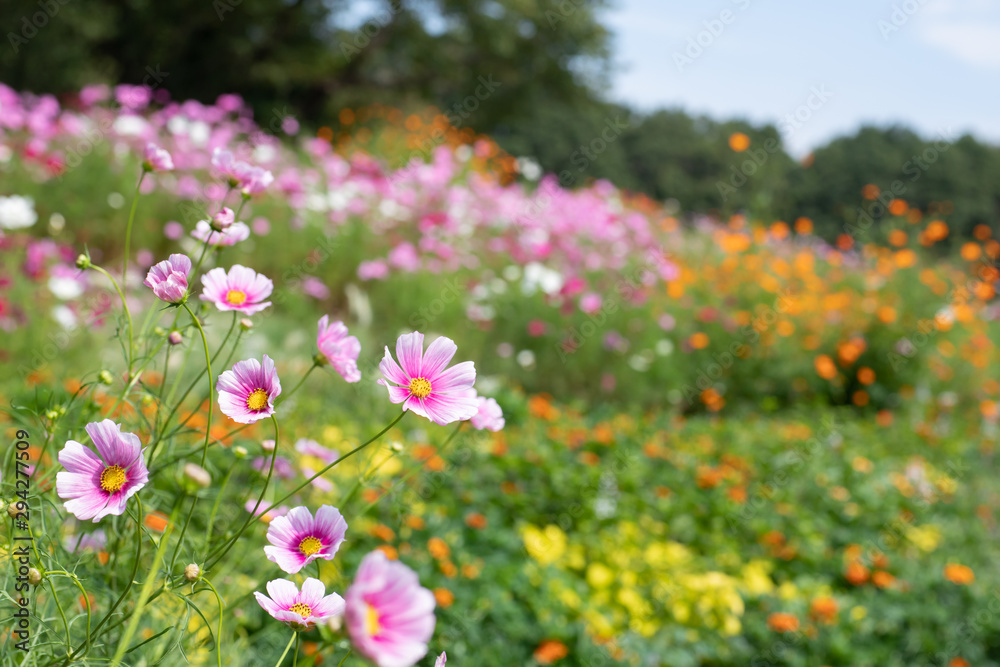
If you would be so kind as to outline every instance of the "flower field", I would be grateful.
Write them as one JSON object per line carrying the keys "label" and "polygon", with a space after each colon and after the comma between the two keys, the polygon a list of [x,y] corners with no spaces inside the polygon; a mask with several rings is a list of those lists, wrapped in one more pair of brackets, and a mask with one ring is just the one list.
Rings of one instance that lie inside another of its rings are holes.
{"label": "flower field", "polygon": [[[948,221],[894,199],[877,237],[859,229],[823,241],[806,217],[785,221],[692,216],[600,180],[571,191],[431,108],[412,114],[380,105],[342,111],[335,125],[307,135],[291,117],[262,131],[238,96],[222,95],[213,105],[175,101],[149,88],[92,86],[67,99],[25,94],[0,85],[0,277],[2,478],[0,665],[492,665],[807,666],[1000,665],[1000,485],[995,456],[1000,434],[1000,233],[980,224],[971,240],[950,244]],[[883,195],[871,184],[858,200]]]}

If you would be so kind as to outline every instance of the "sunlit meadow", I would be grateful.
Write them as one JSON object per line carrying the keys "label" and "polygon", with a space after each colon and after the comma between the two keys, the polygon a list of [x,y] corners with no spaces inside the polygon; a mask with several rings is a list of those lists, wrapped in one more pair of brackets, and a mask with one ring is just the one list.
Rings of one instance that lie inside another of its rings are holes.
{"label": "sunlit meadow", "polygon": [[[986,225],[941,259],[949,224],[894,198],[886,225],[846,232],[831,245],[812,234],[812,221],[692,218],[599,180],[573,191],[431,109],[411,114],[378,105],[341,112],[338,126],[303,137],[294,118],[262,132],[239,97],[224,94],[213,104],[164,102],[143,86],[89,87],[65,102],[0,87],[0,325],[4,332],[2,499],[0,664],[5,665],[508,665],[948,665],[1000,665],[996,447],[1000,432],[999,243]],[[743,134],[728,142],[736,154],[750,148]],[[858,197],[875,201],[882,193],[871,184]]]}

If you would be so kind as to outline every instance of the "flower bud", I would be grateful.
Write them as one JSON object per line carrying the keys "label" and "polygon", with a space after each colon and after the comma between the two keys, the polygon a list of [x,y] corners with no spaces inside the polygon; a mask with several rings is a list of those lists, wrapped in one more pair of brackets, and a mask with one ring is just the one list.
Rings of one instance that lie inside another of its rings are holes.
{"label": "flower bud", "polygon": [[186,566],[184,572],[185,579],[189,581],[195,581],[199,579],[200,575],[200,567],[196,564],[193,563]]}
{"label": "flower bud", "polygon": [[240,459],[246,458],[248,456],[248,452],[246,448],[242,446],[236,446],[232,448],[232,450],[235,456]]}
{"label": "flower bud", "polygon": [[234,224],[235,220],[234,212],[229,207],[224,207],[212,217],[210,224],[213,229],[217,231],[224,231]]}
{"label": "flower bud", "polygon": [[398,441],[394,441],[390,443],[390,448],[395,452],[403,452],[403,444]]}
{"label": "flower bud", "polygon": [[275,447],[275,440],[269,439],[262,441],[261,445],[263,452],[270,452],[274,451]]}
{"label": "flower bud", "polygon": [[168,342],[172,345],[176,345],[180,344],[183,340],[182,336],[180,332],[176,330],[170,332],[168,336]]}
{"label": "flower bud", "polygon": [[333,616],[328,619],[326,623],[330,631],[336,633],[340,632],[342,627],[343,619],[342,614],[337,616]]}
{"label": "flower bud", "polygon": [[248,318],[242,318],[239,323],[240,327],[243,331],[248,331],[253,328],[253,322]]}
{"label": "flower bud", "polygon": [[189,462],[184,465],[183,469],[183,473],[186,478],[204,489],[211,484],[211,475],[202,467],[194,463]]}
{"label": "flower bud", "polygon": [[85,270],[91,268],[92,264],[91,260],[89,256],[85,254],[80,254],[76,260],[75,264],[78,269]]}
{"label": "flower bud", "polygon": [[42,574],[38,569],[34,568],[29,568],[28,573],[28,582],[33,586],[37,586],[41,583],[42,579]]}
{"label": "flower bud", "polygon": [[106,385],[110,385],[113,383],[114,379],[111,373],[106,369],[104,369],[99,372],[98,377],[98,381],[102,384]]}
{"label": "flower bud", "polygon": [[17,508],[16,503],[11,502],[7,507],[7,512],[9,517],[14,518],[22,511]]}

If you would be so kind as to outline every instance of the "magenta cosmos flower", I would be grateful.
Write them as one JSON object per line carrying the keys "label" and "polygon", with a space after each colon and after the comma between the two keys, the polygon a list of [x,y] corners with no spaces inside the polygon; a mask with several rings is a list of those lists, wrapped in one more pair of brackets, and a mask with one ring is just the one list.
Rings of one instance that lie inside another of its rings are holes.
{"label": "magenta cosmos flower", "polygon": [[174,165],[170,153],[166,150],[159,147],[150,141],[146,146],[144,153],[144,157],[143,168],[147,171],[169,171],[174,169]]}
{"label": "magenta cosmos flower", "polygon": [[308,630],[316,623],[343,613],[345,604],[344,598],[335,593],[325,596],[325,586],[320,580],[313,578],[306,578],[300,591],[293,582],[283,579],[272,580],[265,586],[270,597],[258,592],[254,593],[259,605],[274,618],[287,624],[293,629],[299,631]]}
{"label": "magenta cosmos flower", "polygon": [[345,594],[345,618],[347,630],[355,649],[380,667],[410,667],[422,658],[428,651],[427,642],[433,634],[436,620],[434,615],[435,599],[430,591],[420,586],[416,573],[403,563],[389,560],[382,551],[373,551],[363,559],[354,581]]}
{"label": "magenta cosmos flower", "polygon": [[234,222],[222,231],[213,229],[211,221],[201,220],[196,224],[196,228],[191,232],[191,236],[211,246],[231,246],[250,237],[250,229],[244,222]]}
{"label": "magenta cosmos flower", "polygon": [[501,431],[505,425],[505,421],[502,410],[495,398],[477,397],[478,405],[477,413],[471,419],[473,427],[479,430]]}
{"label": "magenta cosmos flower", "polygon": [[77,441],[69,440],[58,456],[59,463],[67,470],[57,474],[57,494],[65,501],[65,508],[81,520],[92,520],[96,523],[106,515],[120,515],[124,513],[128,499],[142,488],[148,480],[148,472],[144,462],[140,440],[135,434],[121,432],[121,426],[108,419],[98,422],[88,423],[85,428],[97,449],[97,454]]}
{"label": "magenta cosmos flower", "polygon": [[329,323],[329,315],[324,315],[318,322],[317,346],[325,360],[349,383],[359,382],[361,374],[357,366],[357,360],[360,353],[360,343],[356,337],[348,335],[348,328],[340,321]]}
{"label": "magenta cosmos flower", "polygon": [[191,260],[184,254],[171,254],[168,260],[162,261],[151,267],[143,284],[152,289],[155,296],[163,301],[174,304],[183,302],[187,295],[188,284],[187,277],[192,265]]}
{"label": "magenta cosmos flower", "polygon": [[393,403],[403,403],[403,411],[410,410],[440,425],[469,419],[479,411],[476,397],[467,395],[473,387],[476,375],[474,363],[470,361],[462,362],[446,370],[445,368],[457,351],[457,345],[448,337],[439,337],[429,345],[427,351],[423,353],[423,334],[415,332],[399,336],[395,349],[400,364],[394,361],[387,346],[379,368],[389,381],[379,379],[378,383],[388,387],[390,399]]}
{"label": "magenta cosmos flower", "polygon": [[294,574],[313,561],[319,559],[332,560],[345,539],[347,523],[337,508],[324,504],[318,509],[314,518],[311,512],[305,507],[297,507],[288,512],[286,516],[275,518],[270,522],[266,538],[272,544],[263,548],[267,558],[289,574]]}
{"label": "magenta cosmos flower", "polygon": [[263,301],[272,294],[273,284],[269,278],[241,265],[233,265],[228,272],[221,268],[215,268],[202,276],[203,292],[199,298],[213,302],[220,311],[237,311],[250,315],[261,311],[271,305],[271,301]]}
{"label": "magenta cosmos flower", "polygon": [[263,365],[255,359],[251,359],[238,362],[230,369],[219,375],[216,388],[219,392],[219,405],[223,413],[238,423],[249,424],[272,415],[274,411],[274,400],[281,394],[281,387],[273,360],[263,354]]}

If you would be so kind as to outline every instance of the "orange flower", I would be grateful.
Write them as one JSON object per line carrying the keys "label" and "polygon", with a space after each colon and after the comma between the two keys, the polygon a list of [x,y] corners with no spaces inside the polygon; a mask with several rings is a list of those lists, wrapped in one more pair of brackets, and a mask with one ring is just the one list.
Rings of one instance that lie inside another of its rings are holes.
{"label": "orange flower", "polygon": [[690,336],[689,343],[693,349],[703,349],[708,346],[710,341],[708,336],[702,332],[698,332]]}
{"label": "orange flower", "polygon": [[949,667],[970,667],[970,663],[964,659],[960,657],[954,657],[949,662]]}
{"label": "orange flower", "polygon": [[798,217],[795,222],[795,232],[801,235],[811,234],[813,230],[813,223],[811,219],[807,217]]}
{"label": "orange flower", "polygon": [[383,552],[388,559],[393,560],[398,560],[398,552],[393,546],[389,545],[381,545],[376,549]]}
{"label": "orange flower", "polygon": [[906,245],[908,238],[907,232],[897,229],[889,232],[888,239],[891,244],[898,247]]}
{"label": "orange flower", "polygon": [[450,549],[447,543],[442,539],[438,537],[433,537],[428,540],[427,546],[430,553],[435,559],[441,560],[447,558],[450,554]]}
{"label": "orange flower", "polygon": [[395,534],[392,529],[382,524],[379,524],[370,529],[370,533],[377,538],[385,542],[389,542],[395,539]]}
{"label": "orange flower", "polygon": [[713,488],[721,482],[724,474],[718,469],[707,466],[699,466],[696,475],[696,482],[699,488],[704,489],[708,489]]}
{"label": "orange flower", "polygon": [[736,486],[728,489],[727,494],[732,500],[738,503],[744,503],[747,499],[747,492],[744,486]]}
{"label": "orange flower", "polygon": [[485,529],[488,523],[487,519],[483,514],[476,512],[468,514],[465,518],[465,522],[468,527],[480,530]]}
{"label": "orange flower", "polygon": [[736,132],[730,135],[728,142],[731,149],[736,152],[742,152],[748,149],[751,142],[749,137],[744,133],[740,132]]}
{"label": "orange flower", "polygon": [[535,650],[533,656],[539,663],[545,665],[552,664],[568,655],[568,648],[561,642],[557,640],[544,640]]}
{"label": "orange flower", "polygon": [[908,204],[904,200],[898,199],[893,199],[890,203],[888,208],[891,215],[900,216],[906,214],[909,208]]}
{"label": "orange flower", "polygon": [[554,420],[558,415],[558,410],[553,407],[550,401],[550,397],[544,394],[541,394],[530,397],[529,401],[529,412],[535,417],[548,421]]}
{"label": "orange flower", "polygon": [[443,608],[450,607],[454,601],[454,594],[447,588],[434,588],[433,593],[438,605]]}
{"label": "orange flower", "polygon": [[857,561],[853,561],[848,564],[845,574],[845,577],[852,585],[859,586],[865,583],[869,577],[869,570],[864,565]]}
{"label": "orange flower", "polygon": [[146,515],[143,524],[149,529],[153,531],[163,533],[169,522],[167,516],[159,512],[154,511]]}
{"label": "orange flower", "polygon": [[831,624],[835,622],[839,608],[837,602],[831,597],[818,597],[813,600],[810,608],[812,617],[817,620],[826,624]]}
{"label": "orange flower", "polygon": [[875,585],[880,588],[887,588],[893,585],[895,578],[892,574],[881,570],[876,570],[872,576],[872,580]]}
{"label": "orange flower", "polygon": [[876,380],[876,374],[870,367],[861,367],[858,371],[857,375],[859,382],[865,385],[870,385]]}
{"label": "orange flower", "polygon": [[821,378],[828,380],[832,380],[837,374],[837,369],[832,359],[828,355],[822,354],[814,358],[814,364],[816,371]]}
{"label": "orange flower", "polygon": [[964,565],[953,563],[948,563],[944,569],[944,577],[953,583],[960,585],[966,585],[971,583],[976,579],[972,569]]}
{"label": "orange flower", "polygon": [[769,627],[776,632],[793,632],[799,629],[799,620],[792,614],[780,612],[775,612],[769,616],[767,622]]}
{"label": "orange flower", "polygon": [[405,521],[406,525],[413,529],[418,530],[422,530],[425,526],[425,521],[419,516],[412,515],[407,517]]}

